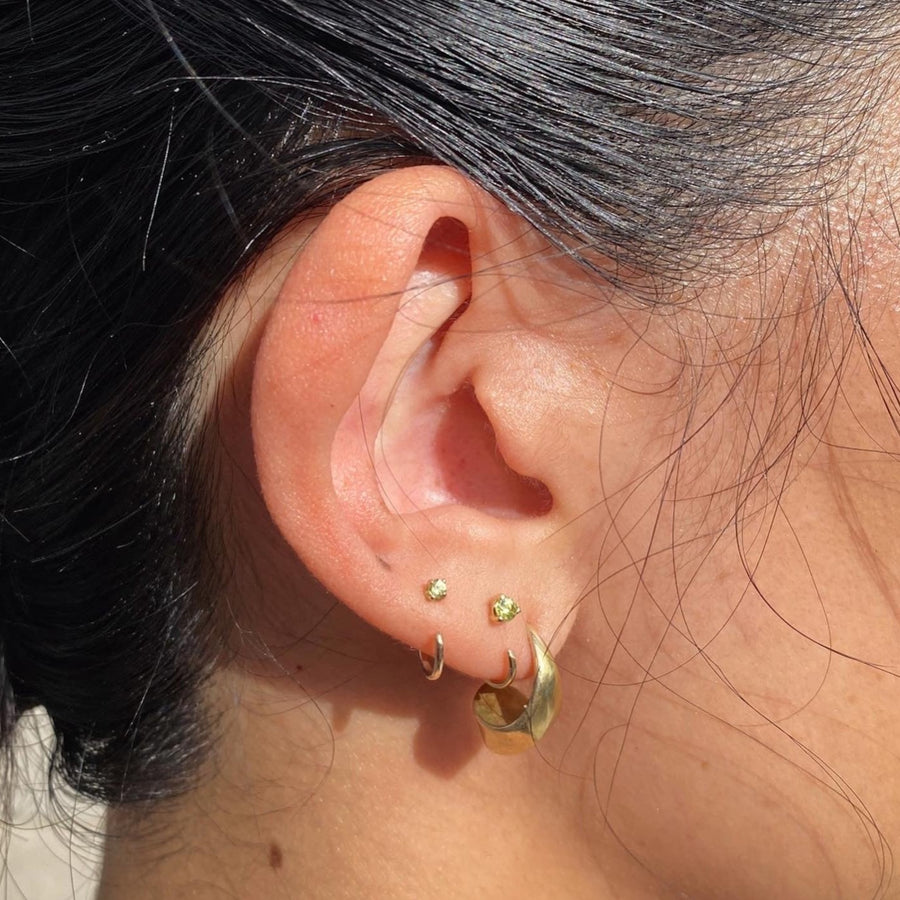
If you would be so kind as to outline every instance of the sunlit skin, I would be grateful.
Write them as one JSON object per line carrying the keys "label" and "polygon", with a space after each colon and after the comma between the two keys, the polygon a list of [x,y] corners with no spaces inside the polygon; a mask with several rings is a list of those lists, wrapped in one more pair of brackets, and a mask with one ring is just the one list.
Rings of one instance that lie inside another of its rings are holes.
{"label": "sunlit skin", "polygon": [[[237,624],[230,653],[209,686],[209,706],[221,718],[218,746],[195,792],[146,814],[114,813],[100,897],[340,897],[821,898],[881,896],[900,837],[900,628],[896,612],[900,571],[895,534],[900,508],[895,399],[878,394],[870,361],[900,373],[900,321],[895,296],[900,240],[890,201],[895,194],[893,146],[875,139],[855,164],[850,197],[832,217],[832,241],[852,244],[855,296],[872,347],[865,349],[837,280],[824,277],[818,213],[797,214],[761,244],[735,254],[727,275],[683,283],[683,307],[652,308],[590,277],[461,177],[431,166],[382,176],[325,214],[297,224],[221,307],[229,335],[205,373],[209,456],[222,474],[217,518],[233,568],[222,601]],[[561,667],[565,705],[540,747],[515,758],[492,755],[483,745],[470,705],[479,680],[503,678],[508,647],[529,676],[527,624],[544,634]],[[425,681],[414,649],[429,652],[439,630],[447,643],[447,668],[439,682]],[[520,601],[524,613],[508,624],[490,623],[488,602],[502,590]],[[435,576],[447,578],[447,598],[429,603],[422,587]],[[436,233],[431,226],[448,217],[462,223]],[[897,134],[890,107],[880,129]],[[153,828],[123,838],[139,819]],[[365,257],[349,265],[348,245]]]}

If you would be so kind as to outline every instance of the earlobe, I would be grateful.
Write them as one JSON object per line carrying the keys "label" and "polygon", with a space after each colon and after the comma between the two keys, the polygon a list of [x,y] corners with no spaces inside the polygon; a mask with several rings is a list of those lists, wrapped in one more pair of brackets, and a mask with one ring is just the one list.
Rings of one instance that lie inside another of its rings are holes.
{"label": "earlobe", "polygon": [[[541,439],[508,414],[516,399],[498,402],[498,391],[523,391],[522,381],[496,355],[496,329],[463,328],[479,302],[503,304],[494,294],[503,277],[495,264],[498,247],[512,256],[527,254],[528,231],[502,207],[455,172],[441,167],[420,167],[387,173],[355,190],[327,215],[293,265],[267,322],[255,365],[251,415],[254,451],[264,500],[276,525],[310,571],[336,596],[369,622],[407,644],[430,654],[437,634],[442,634],[447,665],[476,677],[500,681],[506,676],[509,650],[519,659],[522,678],[530,673],[529,625],[550,641],[572,607],[572,585],[554,583],[552,554],[542,543],[554,529],[552,476],[516,464],[530,458],[527,442]],[[490,604],[502,592],[516,597],[524,613],[519,619],[500,626],[490,620]],[[423,590],[433,575],[447,579],[449,596],[439,602],[427,599]]]}

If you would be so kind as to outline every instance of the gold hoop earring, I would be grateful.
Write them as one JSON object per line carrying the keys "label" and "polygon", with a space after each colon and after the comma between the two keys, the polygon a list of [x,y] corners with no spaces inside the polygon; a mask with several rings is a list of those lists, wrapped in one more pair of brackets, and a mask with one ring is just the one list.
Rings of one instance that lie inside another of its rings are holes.
{"label": "gold hoop earring", "polygon": [[501,682],[486,681],[487,685],[496,690],[501,690],[506,688],[516,679],[517,669],[517,662],[515,654],[510,650],[507,651],[508,659],[508,676]]}
{"label": "gold hoop earring", "polygon": [[561,693],[557,666],[547,647],[535,631],[529,628],[535,671],[531,695],[527,698],[515,688],[507,686],[501,689],[486,683],[482,684],[474,697],[473,706],[486,746],[495,753],[509,755],[521,752],[531,747],[542,738],[555,718],[560,707]]}
{"label": "gold hoop earring", "polygon": [[421,666],[426,677],[430,681],[434,681],[440,678],[443,670],[444,660],[444,644],[442,634],[438,633],[435,638],[435,652],[430,664],[426,663],[425,658],[420,650],[418,653]]}

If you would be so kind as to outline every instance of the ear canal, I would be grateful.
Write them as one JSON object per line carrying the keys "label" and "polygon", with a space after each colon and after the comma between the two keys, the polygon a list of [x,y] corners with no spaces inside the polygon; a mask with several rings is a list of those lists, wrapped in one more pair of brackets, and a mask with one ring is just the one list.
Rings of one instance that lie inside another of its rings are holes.
{"label": "ear canal", "polygon": [[[373,463],[385,502],[397,513],[408,513],[451,504],[461,504],[496,517],[517,518],[541,515],[552,509],[552,497],[544,482],[516,472],[505,462],[492,425],[469,378],[462,378],[458,385],[445,386],[433,370],[434,359],[454,329],[465,341],[466,313],[471,303],[471,262],[467,227],[457,219],[445,218],[436,222],[427,236],[405,300],[398,313],[399,330],[408,330],[414,342],[419,329],[422,342],[390,389],[388,406],[374,440]],[[431,310],[444,311],[453,309],[435,331]],[[378,385],[367,385],[366,389],[378,394]],[[351,419],[359,415],[356,409],[347,413]],[[341,483],[340,473],[335,473],[337,484]]]}

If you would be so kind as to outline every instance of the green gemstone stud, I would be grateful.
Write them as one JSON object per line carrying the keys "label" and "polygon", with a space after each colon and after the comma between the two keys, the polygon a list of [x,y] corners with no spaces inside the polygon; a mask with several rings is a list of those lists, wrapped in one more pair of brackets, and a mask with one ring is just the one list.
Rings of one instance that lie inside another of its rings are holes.
{"label": "green gemstone stud", "polygon": [[442,601],[447,595],[448,590],[446,581],[442,578],[436,578],[429,581],[424,588],[424,595],[427,600],[432,601]]}
{"label": "green gemstone stud", "polygon": [[515,600],[505,594],[501,594],[491,603],[491,617],[494,622],[509,622],[521,613],[521,608]]}

